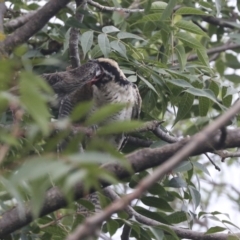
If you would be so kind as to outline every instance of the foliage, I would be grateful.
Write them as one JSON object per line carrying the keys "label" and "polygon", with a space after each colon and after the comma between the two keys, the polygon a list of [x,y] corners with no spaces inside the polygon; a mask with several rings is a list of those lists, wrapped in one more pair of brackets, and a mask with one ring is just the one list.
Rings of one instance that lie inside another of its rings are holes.
{"label": "foliage", "polygon": [[[225,52],[216,52],[217,56],[210,61],[208,55],[208,50],[222,45],[228,40],[236,44],[240,43],[239,25],[232,23],[232,29],[209,23],[203,23],[203,17],[221,16],[225,19],[232,17],[232,8],[220,1],[188,1],[184,0],[156,1],[142,1],[139,7],[145,9],[144,13],[137,12],[128,14],[121,11],[109,11],[103,12],[89,5],[87,10],[79,9],[80,13],[85,14],[82,24],[75,19],[73,2],[59,12],[48,24],[21,46],[15,48],[9,59],[0,61],[0,83],[1,141],[0,152],[1,170],[0,201],[2,213],[16,205],[24,206],[26,201],[32,199],[33,214],[37,217],[41,208],[46,190],[53,186],[58,186],[67,198],[69,204],[67,208],[39,218],[27,226],[11,234],[10,239],[63,239],[83,221],[82,216],[76,214],[76,205],[72,203],[72,186],[78,182],[84,182],[86,191],[93,187],[99,189],[99,179],[109,181],[116,185],[120,181],[105,171],[99,169],[98,164],[114,161],[129,168],[124,155],[119,153],[102,138],[102,136],[123,131],[129,131],[139,126],[139,122],[127,123],[116,123],[98,130],[93,138],[88,139],[88,151],[84,154],[78,153],[79,144],[84,138],[84,134],[80,132],[70,137],[71,124],[81,118],[91,108],[91,103],[81,103],[74,110],[70,118],[52,122],[55,113],[48,103],[55,101],[53,91],[38,75],[58,71],[64,71],[69,64],[68,48],[70,27],[74,27],[80,30],[79,50],[82,63],[102,56],[115,59],[129,80],[137,84],[143,100],[141,121],[165,120],[164,129],[172,129],[170,134],[185,135],[193,135],[232,105],[238,96],[239,77],[236,72],[240,67],[237,55],[240,48]],[[203,226],[206,234],[222,231],[236,226],[229,220],[222,220],[218,216],[222,213],[200,211],[200,205],[208,205],[207,199],[211,197],[201,182],[209,173],[209,164],[204,162],[202,158],[194,157],[183,162],[161,182],[155,184],[134,206],[136,212],[162,223],[170,225],[181,224],[190,228],[205,218],[214,218],[217,222],[217,226]],[[125,225],[131,226],[131,236],[136,239],[180,239],[171,229],[160,227],[149,227],[129,218],[126,214],[120,212],[103,224],[103,232],[112,236]],[[16,0],[9,3],[13,19],[24,10],[28,11],[38,9],[41,5],[36,1]],[[88,127],[101,121],[118,110],[122,106],[108,106],[86,119],[83,126]],[[133,189],[140,180],[151,172],[151,169],[134,175],[123,184],[128,189]],[[152,147],[158,147],[168,143],[159,140],[151,133],[136,133],[143,139],[150,139],[154,142]],[[69,143],[63,154],[57,154],[56,147],[66,136],[70,138]],[[123,0],[114,2],[99,1],[100,4],[108,4],[121,7],[129,7],[129,1]],[[101,203],[104,207],[109,204],[109,199],[100,192]],[[136,150],[135,146],[128,144],[122,152],[127,153]],[[82,205],[92,209],[91,203],[82,201]],[[237,126],[237,118],[228,125]],[[125,192],[118,188],[120,194]]]}

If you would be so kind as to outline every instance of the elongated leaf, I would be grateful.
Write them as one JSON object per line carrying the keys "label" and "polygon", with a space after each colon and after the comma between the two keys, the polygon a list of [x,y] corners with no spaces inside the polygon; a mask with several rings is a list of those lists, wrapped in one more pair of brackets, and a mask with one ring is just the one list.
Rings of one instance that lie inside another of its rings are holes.
{"label": "elongated leaf", "polygon": [[83,102],[85,103],[81,103],[74,108],[71,114],[71,119],[74,121],[78,120],[85,116],[86,116],[86,115],[90,110],[93,104],[92,102]]}
{"label": "elongated leaf", "polygon": [[233,96],[229,94],[230,95],[227,95],[228,89],[228,87],[224,86],[222,88],[222,99],[224,106],[228,107],[231,106],[232,100],[232,98]]}
{"label": "elongated leaf", "polygon": [[117,35],[118,39],[132,38],[142,40],[146,41],[143,39],[143,38],[137,35],[131,33],[125,32],[119,32]]}
{"label": "elongated leaf", "polygon": [[207,13],[195,8],[189,7],[181,7],[183,8],[179,8],[175,13],[177,16],[177,14],[180,15],[208,15]]}
{"label": "elongated leaf", "polygon": [[116,233],[116,232],[119,227],[119,225],[117,221],[112,219],[110,219],[107,221],[107,225],[108,231],[111,237],[112,236]]}
{"label": "elongated leaf", "polygon": [[201,200],[201,196],[198,190],[192,186],[187,187],[189,188],[191,195],[192,199],[195,209],[199,206]]}
{"label": "elongated leaf", "polygon": [[151,13],[153,14],[149,14],[144,16],[140,19],[134,23],[132,25],[140,23],[155,22],[161,21],[160,20],[161,14],[159,13]]}
{"label": "elongated leaf", "polygon": [[210,234],[218,232],[222,232],[222,231],[226,230],[226,228],[218,226],[213,227],[209,228],[205,234]]}
{"label": "elongated leaf", "polygon": [[111,123],[106,126],[104,126],[98,129],[97,134],[101,135],[112,134],[120,133],[125,132],[130,132],[135,130],[133,129],[136,129],[142,126],[144,124],[138,121],[118,121],[120,122],[115,122]]}
{"label": "elongated leaf", "polygon": [[200,97],[198,98],[199,100],[199,115],[202,116],[206,116],[208,112],[210,106],[210,102],[209,98],[204,97]]}
{"label": "elongated leaf", "polygon": [[177,224],[182,222],[187,221],[187,213],[182,211],[179,211],[175,212],[167,216],[168,221],[172,224]]}
{"label": "elongated leaf", "polygon": [[194,38],[190,35],[186,33],[180,32],[176,34],[175,37],[179,39],[179,40],[188,46],[194,48],[194,49],[197,48],[201,48],[203,47],[199,41]]}
{"label": "elongated leaf", "polygon": [[[48,132],[48,123],[50,116],[46,102],[46,100],[39,90],[39,87],[44,90],[46,89],[47,86],[46,83],[37,77],[32,74],[28,72],[22,72],[20,76],[20,84],[21,102],[35,121],[40,127],[45,134]],[[42,86],[43,84],[46,85],[45,89]]]}
{"label": "elongated leaf", "polygon": [[199,169],[205,173],[210,176],[210,174],[208,170],[205,165],[201,164],[202,163],[196,162],[194,160],[193,164],[195,167]]}
{"label": "elongated leaf", "polygon": [[191,88],[192,86],[190,83],[182,79],[166,79],[166,81],[174,85],[184,88]]}
{"label": "elongated leaf", "polygon": [[191,162],[187,161],[185,161],[179,164],[178,165],[173,171],[173,173],[181,172],[185,172],[190,170],[191,168],[192,170],[192,166]]}
{"label": "elongated leaf", "polygon": [[109,40],[106,34],[99,34],[98,37],[98,43],[100,48],[102,52],[105,57],[109,57],[108,56],[110,52],[110,48],[111,49]]}
{"label": "elongated leaf", "polygon": [[206,97],[210,99],[216,103],[219,104],[215,96],[211,90],[207,89],[190,88],[189,88],[186,90],[184,91],[187,92],[195,96],[204,97]]}
{"label": "elongated leaf", "polygon": [[154,86],[147,80],[143,77],[139,75],[138,75],[141,80],[151,89],[158,95],[159,95]]}
{"label": "elongated leaf", "polygon": [[184,118],[190,110],[193,104],[194,98],[194,96],[193,95],[188,93],[184,93],[182,96],[178,106],[178,110],[176,118],[174,122],[174,125],[180,120]]}
{"label": "elongated leaf", "polygon": [[167,186],[169,187],[178,188],[187,187],[187,184],[186,183],[182,178],[178,177],[174,177],[168,182]]}
{"label": "elongated leaf", "polygon": [[168,18],[170,17],[177,2],[177,0],[171,0],[169,1],[167,6],[163,12],[160,20],[163,21],[164,21]]}
{"label": "elongated leaf", "polygon": [[110,104],[112,105],[108,105],[104,106],[96,111],[87,119],[86,124],[90,125],[98,123],[102,121],[116,113],[123,109],[125,106],[126,108],[125,104]]}
{"label": "elongated leaf", "polygon": [[181,29],[183,29],[189,32],[201,35],[209,37],[208,36],[200,27],[199,27],[195,24],[189,21],[183,20],[181,20],[177,22],[176,21],[175,26]]}
{"label": "elongated leaf", "polygon": [[126,48],[124,44],[120,42],[115,40],[116,41],[112,41],[110,44],[112,49],[116,50],[118,52],[127,59],[128,59],[126,53]]}
{"label": "elongated leaf", "polygon": [[143,197],[141,200],[144,204],[151,207],[155,207],[159,209],[163,210],[167,212],[172,212],[173,210],[172,208],[165,199],[161,198],[154,197],[148,196],[150,197]]}
{"label": "elongated leaf", "polygon": [[81,44],[84,55],[84,59],[85,57],[87,52],[90,50],[93,43],[93,31],[86,31],[88,32],[84,32],[81,37]]}
{"label": "elongated leaf", "polygon": [[208,67],[209,67],[209,59],[205,48],[203,47],[197,49],[197,54],[199,59],[203,64],[204,65]]}
{"label": "elongated leaf", "polygon": [[164,238],[164,233],[160,228],[156,227],[150,227],[150,229],[152,233],[155,237],[156,240],[163,240]]}
{"label": "elongated leaf", "polygon": [[166,225],[162,225],[158,227],[164,231],[164,232],[168,232],[171,236],[172,238],[170,239],[175,240],[179,240],[179,239],[175,232],[167,226]]}
{"label": "elongated leaf", "polygon": [[151,10],[163,10],[167,7],[167,3],[166,3],[162,1],[155,1],[157,2],[153,2],[151,6]]}
{"label": "elongated leaf", "polygon": [[179,63],[181,67],[181,70],[183,70],[186,64],[187,60],[184,47],[182,47],[184,46],[179,44],[175,47],[175,51],[178,58]]}
{"label": "elongated leaf", "polygon": [[[209,85],[209,88],[215,95],[217,97],[219,93],[219,86],[215,81],[211,81]],[[238,77],[239,79],[239,76]]]}
{"label": "elongated leaf", "polygon": [[120,30],[117,28],[113,26],[106,26],[102,28],[102,32],[105,33],[119,32]]}

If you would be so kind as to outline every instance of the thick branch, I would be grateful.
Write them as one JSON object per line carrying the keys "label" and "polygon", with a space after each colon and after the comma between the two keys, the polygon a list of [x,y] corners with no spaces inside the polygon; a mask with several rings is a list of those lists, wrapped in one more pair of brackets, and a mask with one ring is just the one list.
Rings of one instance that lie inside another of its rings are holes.
{"label": "thick branch", "polygon": [[[214,138],[214,135],[218,129],[220,129],[225,126],[231,118],[233,118],[240,110],[240,101],[237,102],[221,116],[205,128],[200,132],[194,135],[191,139],[183,148],[178,151],[167,161],[161,165],[157,167],[151,175],[149,175],[139,182],[139,183],[133,192],[124,196],[121,199],[117,200],[104,209],[104,211],[86,219],[84,223],[77,228],[66,240],[75,240],[84,238],[92,235],[93,230],[99,226],[113,214],[119,211],[124,209],[135,199],[139,198],[156,182],[163,178],[165,174],[173,169],[179,163],[188,157],[201,147],[201,145],[210,139]],[[222,142],[223,131],[221,131],[221,135],[217,146],[224,144],[223,140]],[[224,140],[226,135],[226,131],[224,131]]]}
{"label": "thick branch", "polygon": [[100,4],[96,2],[91,0],[87,0],[88,4],[93,6],[103,11],[121,11],[129,13],[132,12],[144,12],[144,9],[133,9],[125,8],[115,7],[111,7],[100,5]]}
{"label": "thick branch", "polygon": [[[162,147],[153,149],[147,148],[136,151],[126,156],[133,169],[133,172],[128,171],[123,167],[117,164],[113,163],[103,166],[103,168],[107,170],[114,175],[119,179],[123,179],[130,176],[135,172],[139,172],[145,170],[149,168],[155,167],[163,163],[176,152],[188,143],[192,139],[186,138],[178,142],[173,144],[169,144]],[[19,215],[20,210],[19,206],[6,212],[1,216],[0,221],[0,237],[4,236],[30,223],[33,219],[31,212],[29,207],[26,207],[23,214]],[[39,216],[43,216],[68,205],[63,195],[60,190],[56,186],[46,193],[45,200],[41,211]],[[214,135],[214,138],[209,139],[200,145],[192,152],[192,156],[198,155],[206,152],[210,152],[221,149],[220,148],[218,144],[221,137],[221,133],[220,131]],[[232,130],[227,130],[227,136],[224,144],[222,147],[222,149],[240,147],[240,128]],[[83,186],[80,182],[74,189],[74,199],[78,199],[84,196]],[[106,187],[108,184],[107,182],[102,183],[102,187]]]}
{"label": "thick branch", "polygon": [[4,27],[8,30],[14,30],[22,26],[27,22],[29,21],[29,19],[38,11],[31,11],[23,15],[11,20],[8,22],[4,24]]}
{"label": "thick branch", "polygon": [[228,22],[228,21],[221,18],[217,18],[212,16],[201,16],[201,17],[203,20],[204,21],[216,26],[225,27],[233,29],[235,27],[230,23],[232,22]]}
{"label": "thick branch", "polygon": [[52,0],[50,1],[49,1],[29,19],[29,21],[25,23],[22,27],[18,28],[15,32],[7,37],[4,42],[4,47],[6,51],[10,51],[15,47],[23,43],[40,30],[53,16],[57,14],[57,12],[67,4],[70,0]]}

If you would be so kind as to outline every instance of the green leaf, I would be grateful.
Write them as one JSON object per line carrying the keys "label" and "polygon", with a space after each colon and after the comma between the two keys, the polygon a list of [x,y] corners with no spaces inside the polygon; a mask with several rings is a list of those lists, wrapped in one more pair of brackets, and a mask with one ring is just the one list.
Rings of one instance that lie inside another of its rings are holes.
{"label": "green leaf", "polygon": [[100,135],[114,134],[126,132],[130,132],[134,131],[134,129],[140,128],[144,124],[138,121],[119,121],[117,122],[110,123],[105,126],[101,127],[97,130],[97,134]]}
{"label": "green leaf", "polygon": [[152,90],[158,95],[159,95],[154,86],[147,80],[143,77],[139,75],[137,76]]}
{"label": "green leaf", "polygon": [[80,23],[75,17],[71,17],[67,19],[65,23],[67,27],[68,26],[78,28],[83,29],[87,27],[82,23]]}
{"label": "green leaf", "polygon": [[[215,94],[215,97],[217,97],[219,93],[219,86],[215,81],[211,81],[208,88]],[[239,79],[239,76],[238,77]]]}
{"label": "green leaf", "polygon": [[167,186],[169,187],[178,188],[183,188],[187,187],[187,184],[186,183],[182,178],[178,177],[174,177],[168,182]]}
{"label": "green leaf", "polygon": [[117,35],[118,39],[132,38],[141,40],[145,41],[143,38],[137,35],[131,33],[125,32],[119,32]]}
{"label": "green leaf", "polygon": [[[50,118],[50,114],[47,107],[46,100],[40,90],[45,90],[48,87],[47,84],[39,78],[33,75],[32,73],[28,72],[22,72],[20,75],[20,93],[21,95],[20,99],[23,106],[32,117],[42,130],[44,134],[47,134],[49,129],[48,127],[48,123]],[[45,89],[43,89],[43,85],[46,85]]]}
{"label": "green leaf", "polygon": [[192,86],[190,83],[182,79],[165,79],[166,81],[174,85],[184,88],[191,88]]}
{"label": "green leaf", "polygon": [[164,233],[160,228],[156,227],[152,227],[148,228],[150,229],[152,233],[155,237],[156,240],[163,240],[164,238]]}
{"label": "green leaf", "polygon": [[79,104],[78,104],[73,110],[71,114],[71,119],[74,121],[80,120],[82,118],[86,116],[86,115],[90,110],[93,104],[93,102],[83,102]]}
{"label": "green leaf", "polygon": [[203,47],[201,43],[196,39],[191,36],[190,34],[181,32],[179,32],[174,36],[177,38],[181,41],[187,46],[191,47],[195,49],[196,48],[201,48]]}
{"label": "green leaf", "polygon": [[209,64],[209,59],[205,48],[203,47],[197,49],[197,54],[199,59],[203,64],[204,65],[208,67],[210,67]]}
{"label": "green leaf", "polygon": [[84,55],[84,59],[85,57],[87,52],[90,50],[93,43],[93,31],[86,31],[88,32],[84,32],[81,36],[81,44]]}
{"label": "green leaf", "polygon": [[156,2],[152,2],[151,9],[152,10],[162,10],[166,9],[167,5],[167,3],[160,1],[154,1]]}
{"label": "green leaf", "polygon": [[108,231],[111,237],[112,236],[116,233],[117,229],[118,231],[119,226],[118,222],[112,219],[110,219],[107,221],[107,225]]}
{"label": "green leaf", "polygon": [[174,125],[180,120],[184,118],[189,112],[193,104],[194,98],[195,97],[191,94],[186,92],[181,96],[181,99],[178,106],[178,110],[177,115],[174,122]]}
{"label": "green leaf", "polygon": [[208,89],[203,89],[193,88],[189,88],[184,91],[187,92],[193,95],[194,96],[202,97],[206,97],[218,104],[219,104],[219,103],[216,98],[212,91]]}
{"label": "green leaf", "polygon": [[203,97],[198,97],[199,101],[199,115],[202,116],[206,116],[208,112],[210,106],[210,102],[209,98]]}
{"label": "green leaf", "polygon": [[179,240],[178,236],[176,234],[172,229],[165,225],[160,225],[159,228],[163,230],[165,232],[169,233],[171,236],[172,237],[171,240]]}
{"label": "green leaf", "polygon": [[175,212],[167,216],[167,220],[172,224],[177,224],[188,220],[187,215],[187,213],[182,211],[179,211]]}
{"label": "green leaf", "polygon": [[205,173],[210,176],[210,174],[208,170],[205,165],[202,164],[198,162],[194,161],[192,162],[195,167],[199,169]]}
{"label": "green leaf", "polygon": [[222,221],[224,224],[228,224],[231,225],[240,230],[240,227],[236,225],[231,222],[226,220],[222,220]]}
{"label": "green leaf", "polygon": [[198,190],[195,188],[191,186],[187,187],[189,188],[191,195],[192,199],[195,209],[199,206],[201,200],[201,196]]}
{"label": "green leaf", "polygon": [[176,22],[174,26],[178,27],[179,28],[187,31],[193,33],[201,35],[208,37],[208,35],[199,27],[195,24],[189,21],[183,20],[179,20],[181,21]]}
{"label": "green leaf", "polygon": [[177,0],[170,0],[168,3],[167,7],[165,8],[160,19],[162,21],[164,21],[171,16],[174,8],[177,3]]}
{"label": "green leaf", "polygon": [[183,45],[178,44],[175,48],[175,51],[178,58],[179,63],[181,67],[181,70],[183,70],[186,64],[187,60],[185,52],[185,47],[184,49]]}
{"label": "green leaf", "polygon": [[143,197],[141,200],[144,204],[148,206],[157,208],[167,212],[172,212],[173,210],[172,208],[165,199],[161,198],[148,196],[149,197]]}
{"label": "green leaf", "polygon": [[142,23],[155,22],[159,22],[160,20],[161,14],[159,13],[153,13],[151,14],[145,15],[140,19],[132,24],[131,26],[135,25],[136,24]]}
{"label": "green leaf", "polygon": [[218,232],[222,232],[222,231],[226,230],[226,228],[218,226],[213,227],[209,228],[205,234],[210,234]]}
{"label": "green leaf", "polygon": [[115,50],[121,54],[121,55],[127,59],[128,59],[127,55],[126,54],[126,48],[124,44],[116,40],[114,42],[113,40],[110,44],[111,48]]}
{"label": "green leaf", "polygon": [[126,104],[111,104],[104,106],[100,108],[96,111],[87,119],[86,124],[88,125],[92,125],[101,122],[107,118],[120,111],[125,107],[126,107]]}
{"label": "green leaf", "polygon": [[111,49],[109,40],[106,34],[102,33],[104,34],[99,34],[98,37],[98,43],[100,48],[102,52],[105,57],[108,57],[109,54]]}
{"label": "green leaf", "polygon": [[179,164],[178,165],[177,167],[173,169],[173,173],[181,172],[185,172],[190,170],[191,168],[192,170],[192,165],[190,161],[185,161]]}
{"label": "green leaf", "polygon": [[222,89],[222,101],[224,106],[229,107],[231,106],[232,102],[232,98],[233,96],[229,94],[228,96],[227,93],[229,88],[225,86],[223,86]]}
{"label": "green leaf", "polygon": [[239,240],[239,237],[232,235],[231,235],[227,237],[227,240]]}
{"label": "green leaf", "polygon": [[117,28],[113,26],[106,26],[102,28],[102,32],[105,33],[119,32],[120,30]]}
{"label": "green leaf", "polygon": [[207,13],[195,8],[189,7],[182,7],[178,9],[175,13],[175,15],[208,15]]}

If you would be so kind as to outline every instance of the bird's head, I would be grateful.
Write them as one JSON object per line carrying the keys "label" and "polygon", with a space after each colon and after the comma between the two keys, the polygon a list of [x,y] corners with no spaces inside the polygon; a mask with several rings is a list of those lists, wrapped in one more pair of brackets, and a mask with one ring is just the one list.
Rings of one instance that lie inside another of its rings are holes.
{"label": "bird's head", "polygon": [[98,59],[92,60],[87,63],[90,63],[97,64],[97,65],[100,70],[99,76],[92,80],[91,83],[96,85],[97,86],[103,85],[111,81],[113,81],[119,84],[120,85],[129,83],[121,69],[119,67],[118,63],[115,61],[111,59],[105,58],[100,58]]}

